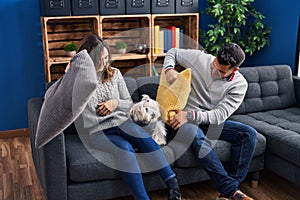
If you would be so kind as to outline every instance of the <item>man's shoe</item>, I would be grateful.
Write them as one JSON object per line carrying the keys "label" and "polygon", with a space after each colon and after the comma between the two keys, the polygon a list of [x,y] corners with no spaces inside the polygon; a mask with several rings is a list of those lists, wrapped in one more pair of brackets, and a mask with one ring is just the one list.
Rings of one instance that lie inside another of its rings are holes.
{"label": "man's shoe", "polygon": [[168,200],[181,200],[181,194],[179,189],[177,188],[175,189],[171,188],[170,190],[169,188]]}
{"label": "man's shoe", "polygon": [[253,200],[255,199],[251,198],[239,190],[237,190],[231,197],[229,196],[223,195],[225,194],[221,194],[215,199],[218,200]]}
{"label": "man's shoe", "polygon": [[238,190],[232,195],[231,199],[234,200],[253,200],[255,199],[251,198],[239,190]]}
{"label": "man's shoe", "polygon": [[230,197],[223,194],[219,194],[219,196],[215,199],[218,200],[230,200]]}

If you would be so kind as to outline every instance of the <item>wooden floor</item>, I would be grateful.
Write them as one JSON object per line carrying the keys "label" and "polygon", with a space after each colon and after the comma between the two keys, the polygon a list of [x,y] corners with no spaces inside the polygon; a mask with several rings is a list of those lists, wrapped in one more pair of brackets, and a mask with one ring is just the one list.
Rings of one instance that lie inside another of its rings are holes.
{"label": "wooden floor", "polygon": [[[31,158],[31,151],[28,137],[16,137],[10,138],[0,139],[0,200],[45,200],[42,193]],[[258,188],[254,189],[249,186],[248,179],[241,186],[242,190],[250,196],[257,200],[300,200],[300,188],[286,181],[269,171],[264,171],[261,176]],[[183,186],[181,188],[183,200],[212,200],[216,198],[217,193],[210,181],[209,181]],[[166,200],[167,195],[166,190],[151,192],[150,195],[151,200]],[[133,199],[129,197],[114,199],[116,200],[131,200]]]}

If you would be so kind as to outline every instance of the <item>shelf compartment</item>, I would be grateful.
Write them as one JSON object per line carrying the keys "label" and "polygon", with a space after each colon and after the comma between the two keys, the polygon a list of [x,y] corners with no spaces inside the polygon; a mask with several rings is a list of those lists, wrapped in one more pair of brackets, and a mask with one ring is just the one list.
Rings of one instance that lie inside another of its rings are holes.
{"label": "shelf compartment", "polygon": [[50,60],[51,57],[65,57],[64,47],[67,43],[72,42],[78,45],[81,40],[88,34],[94,34],[98,35],[99,31],[98,16],[72,16],[70,17],[42,17],[41,19],[43,27],[42,26],[43,36],[43,43],[45,55],[44,55],[46,59]]}
{"label": "shelf compartment", "polygon": [[[165,29],[166,27],[173,26],[177,27],[181,29],[183,34],[182,39],[183,39],[181,48],[190,49],[198,49],[198,43],[199,37],[198,39],[199,21],[199,14],[197,13],[189,13],[187,14],[154,14],[153,13],[151,22],[153,27],[151,40],[152,42],[152,56],[157,57],[161,57],[165,55],[164,53],[155,54],[155,35],[154,31],[156,30],[154,28],[157,24],[161,29]],[[169,49],[164,49],[167,50]]]}
{"label": "shelf compartment", "polygon": [[150,76],[152,75],[152,71],[150,71],[150,62],[146,59],[136,59],[132,60],[115,60],[110,64],[114,67],[119,69],[125,78],[126,77],[133,77],[135,78],[145,76]]}
{"label": "shelf compartment", "polygon": [[60,63],[56,64],[52,64],[50,68],[49,67],[50,73],[50,80],[52,81],[57,80],[62,77],[65,73],[65,69],[68,63]]}
{"label": "shelf compartment", "polygon": [[112,53],[115,53],[115,47],[116,42],[121,41],[125,42],[128,46],[127,51],[128,52],[135,50],[135,45],[141,43],[145,44],[150,45],[151,31],[150,32],[151,15],[117,15],[115,16],[100,16],[100,23],[102,28],[101,33],[102,38],[107,42],[111,49]]}

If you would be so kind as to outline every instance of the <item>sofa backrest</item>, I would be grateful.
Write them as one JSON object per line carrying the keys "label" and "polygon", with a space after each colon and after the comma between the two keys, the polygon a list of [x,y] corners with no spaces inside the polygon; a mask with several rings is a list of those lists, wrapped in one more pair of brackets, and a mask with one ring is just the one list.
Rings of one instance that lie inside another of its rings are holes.
{"label": "sofa backrest", "polygon": [[134,102],[137,102],[141,100],[143,94],[148,94],[150,98],[154,99],[155,101],[156,97],[157,91],[159,84],[160,77],[158,76],[150,76],[146,77],[141,77],[134,79],[135,78],[126,77],[124,78],[126,83],[126,85],[132,98]]}
{"label": "sofa backrest", "polygon": [[292,76],[291,68],[286,65],[273,65],[271,66],[247,67],[242,67],[239,71],[243,74],[246,79],[248,83],[248,89],[244,100],[241,105],[238,109],[234,114],[241,114],[254,112],[265,111],[273,109],[280,109],[296,105],[296,100],[293,81]]}

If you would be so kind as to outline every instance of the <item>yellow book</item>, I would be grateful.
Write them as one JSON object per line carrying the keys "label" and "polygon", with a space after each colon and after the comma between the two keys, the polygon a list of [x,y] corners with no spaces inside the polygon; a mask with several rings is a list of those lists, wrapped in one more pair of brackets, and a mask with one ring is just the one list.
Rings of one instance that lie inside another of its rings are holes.
{"label": "yellow book", "polygon": [[154,53],[158,54],[160,53],[159,46],[160,29],[160,26],[159,25],[155,25],[154,28]]}
{"label": "yellow book", "polygon": [[164,32],[165,31],[161,30],[159,32],[159,53],[164,53]]}

